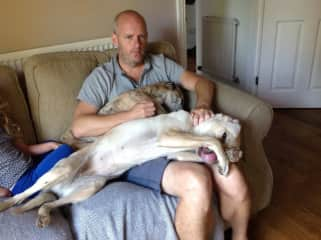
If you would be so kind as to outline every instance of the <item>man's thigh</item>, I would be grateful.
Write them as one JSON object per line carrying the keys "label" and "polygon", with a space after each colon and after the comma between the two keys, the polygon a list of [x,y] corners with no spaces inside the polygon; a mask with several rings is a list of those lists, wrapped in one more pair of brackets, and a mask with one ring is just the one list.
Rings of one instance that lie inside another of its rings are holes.
{"label": "man's thigh", "polygon": [[211,169],[205,164],[197,163],[193,162],[171,161],[167,166],[163,174],[162,183],[162,188],[165,193],[175,196],[180,197],[184,194],[186,190],[196,184],[200,184],[207,187],[212,185],[213,178],[212,176]]}
{"label": "man's thigh", "polygon": [[165,157],[159,157],[159,158],[146,162],[140,165],[134,167],[125,172],[119,179],[123,181],[131,182],[132,183],[161,192],[162,191],[161,184],[164,172],[168,165],[170,161]]}

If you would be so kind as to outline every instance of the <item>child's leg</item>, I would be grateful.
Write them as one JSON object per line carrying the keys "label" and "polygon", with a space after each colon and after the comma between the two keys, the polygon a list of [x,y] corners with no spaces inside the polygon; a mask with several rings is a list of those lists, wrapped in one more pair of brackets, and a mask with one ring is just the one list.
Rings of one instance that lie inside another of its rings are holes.
{"label": "child's leg", "polygon": [[45,156],[37,166],[33,174],[33,182],[36,182],[38,178],[39,178],[47,172],[60,160],[67,157],[72,153],[73,153],[73,149],[68,145],[66,144],[62,144],[56,149]]}
{"label": "child's leg", "polygon": [[73,149],[68,145],[65,144],[61,145],[55,150],[46,155],[41,161],[38,165],[33,168],[28,170],[17,182],[11,192],[15,195],[22,192],[26,189],[33,185],[38,179],[39,178],[47,172],[60,160],[69,156],[73,151]]}

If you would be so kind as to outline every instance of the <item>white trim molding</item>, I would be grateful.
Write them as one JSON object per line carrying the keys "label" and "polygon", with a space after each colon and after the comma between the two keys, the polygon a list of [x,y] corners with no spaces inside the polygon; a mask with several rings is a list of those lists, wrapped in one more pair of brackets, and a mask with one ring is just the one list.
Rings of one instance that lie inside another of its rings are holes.
{"label": "white trim molding", "polygon": [[[254,70],[254,78],[257,76],[259,76],[260,67],[261,55],[262,48],[263,30],[264,16],[265,4],[265,0],[259,0],[257,4],[257,17],[256,22],[257,20],[256,37],[256,47],[255,51]],[[257,87],[258,87],[255,82],[256,81],[252,81],[252,84],[250,85],[251,89],[250,90],[252,94],[257,95]]]}
{"label": "white trim molding", "polygon": [[177,24],[177,30],[178,48],[178,52],[179,62],[185,67],[187,67],[187,57],[186,28],[186,15],[185,0],[176,0],[176,4]]}
{"label": "white trim molding", "polygon": [[8,53],[0,54],[0,65],[6,65],[12,67],[17,71],[21,73],[22,69],[23,60],[33,55],[45,53],[55,52],[70,51],[103,51],[114,48],[111,38],[99,38],[93,40],[81,41],[70,43],[51,46],[32,49],[12,52]]}

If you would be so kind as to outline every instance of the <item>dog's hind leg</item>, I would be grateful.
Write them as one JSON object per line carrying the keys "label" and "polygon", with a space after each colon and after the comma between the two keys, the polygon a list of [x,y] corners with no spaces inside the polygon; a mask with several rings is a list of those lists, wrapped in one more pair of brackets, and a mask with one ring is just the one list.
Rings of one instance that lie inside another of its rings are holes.
{"label": "dog's hind leg", "polygon": [[49,188],[55,184],[60,182],[64,180],[70,176],[73,171],[70,167],[66,166],[65,168],[58,166],[60,163],[59,161],[54,167],[54,168],[49,171],[37,180],[37,182],[29,188],[25,190],[25,191],[5,200],[6,201],[0,202],[0,212],[6,210],[6,209],[11,207],[22,202],[30,196],[35,193],[44,189],[45,188]]}
{"label": "dog's hind leg", "polygon": [[74,153],[67,158],[61,160],[49,171],[38,179],[36,183],[29,188],[25,190],[25,191],[5,200],[0,203],[0,212],[5,210],[23,201],[33,194],[44,189],[49,189],[53,186],[71,177],[76,174],[78,170],[82,165],[85,159],[85,155],[79,153],[85,153],[86,148]]}
{"label": "dog's hind leg", "polygon": [[41,228],[48,226],[50,222],[50,213],[53,209],[70,203],[74,203],[82,201],[87,199],[101,189],[105,185],[107,178],[103,176],[85,176],[77,178],[74,182],[67,186],[67,187],[70,192],[69,194],[57,200],[43,204],[38,211],[38,217],[36,225]]}
{"label": "dog's hind leg", "polygon": [[39,194],[27,202],[19,206],[12,209],[11,210],[12,213],[15,214],[20,214],[24,212],[28,211],[42,205],[44,203],[53,201],[57,199],[57,197],[54,193],[50,192],[40,192]]}

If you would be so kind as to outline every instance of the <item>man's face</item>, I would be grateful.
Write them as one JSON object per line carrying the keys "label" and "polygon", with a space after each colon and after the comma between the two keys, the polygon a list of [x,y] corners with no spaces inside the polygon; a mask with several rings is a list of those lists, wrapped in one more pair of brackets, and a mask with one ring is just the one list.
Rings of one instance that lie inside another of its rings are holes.
{"label": "man's face", "polygon": [[145,50],[147,43],[147,32],[146,27],[144,23],[140,18],[131,16],[124,16],[118,21],[116,33],[113,33],[112,39],[114,44],[118,47],[118,54],[120,63],[122,63],[133,67],[144,63]]}

